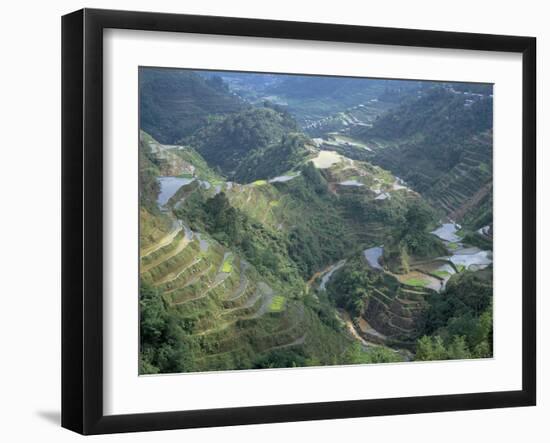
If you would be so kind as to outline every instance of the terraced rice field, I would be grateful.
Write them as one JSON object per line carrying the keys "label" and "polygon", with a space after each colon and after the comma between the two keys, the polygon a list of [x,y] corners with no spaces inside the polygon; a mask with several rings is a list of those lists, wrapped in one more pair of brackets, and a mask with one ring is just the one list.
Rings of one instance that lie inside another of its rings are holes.
{"label": "terraced rice field", "polygon": [[311,160],[316,167],[320,169],[325,169],[329,168],[333,165],[342,161],[344,161],[344,157],[334,151],[320,151],[317,157]]}
{"label": "terraced rice field", "polygon": [[278,295],[273,298],[270,307],[271,312],[280,312],[283,310],[285,303],[285,297],[281,296],[282,295]]}
{"label": "terraced rice field", "polygon": [[190,321],[194,326],[190,337],[195,338],[200,346],[204,370],[224,369],[227,361],[240,358],[248,352],[253,355],[273,349],[303,345],[306,339],[304,325],[300,325],[300,307],[289,303],[285,295],[276,295],[273,289],[261,279],[256,270],[247,262],[228,250],[204,233],[195,233],[180,223],[174,223],[172,231],[157,236],[157,243],[149,245],[141,250],[140,265],[140,278],[158,290],[168,308],[177,310],[183,322]]}
{"label": "terraced rice field", "polygon": [[225,256],[222,267],[222,272],[225,273],[231,273],[233,268],[232,261],[233,263],[233,255],[228,255],[226,258]]}
{"label": "terraced rice field", "polygon": [[417,278],[409,278],[411,279],[404,280],[404,283],[410,286],[425,287],[427,287],[429,285],[429,281],[425,279]]}

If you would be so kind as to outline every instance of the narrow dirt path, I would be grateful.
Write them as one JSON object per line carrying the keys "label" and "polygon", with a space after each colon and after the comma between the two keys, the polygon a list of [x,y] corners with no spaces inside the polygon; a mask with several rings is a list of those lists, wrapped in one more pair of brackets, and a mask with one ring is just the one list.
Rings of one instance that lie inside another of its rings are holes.
{"label": "narrow dirt path", "polygon": [[263,302],[261,306],[250,318],[253,319],[263,316],[269,309],[271,305],[273,298],[275,294],[272,288],[263,282],[259,282],[258,286],[260,291],[262,292]]}
{"label": "narrow dirt path", "polygon": [[[221,284],[227,279],[230,274],[228,273],[223,273],[224,275],[218,279],[219,273],[216,277],[215,282],[211,284],[198,296],[190,299],[184,300],[180,302],[174,303],[171,305],[180,305],[194,301],[199,300],[207,296],[210,291],[214,289]],[[188,286],[191,284],[195,282],[190,283],[185,286]]]}
{"label": "narrow dirt path", "polygon": [[[210,263],[207,267],[200,271],[196,274],[182,286],[181,287],[177,287],[169,290],[164,291],[165,294],[169,294],[177,290],[182,289],[183,289],[188,286],[193,284],[201,278],[201,277],[212,269],[212,265]],[[171,281],[173,280],[168,280]]]}
{"label": "narrow dirt path", "polygon": [[197,264],[203,259],[199,257],[193,260],[193,261],[178,272],[176,273],[171,273],[167,275],[161,280],[154,284],[157,286],[171,282],[177,279],[183,273],[196,264]]}
{"label": "narrow dirt path", "polygon": [[143,258],[170,244],[177,235],[183,228],[181,224],[177,221],[177,227],[172,231],[164,237],[157,243],[143,250],[141,254],[141,258]]}
{"label": "narrow dirt path", "polygon": [[301,345],[305,342],[306,336],[305,332],[302,336],[293,341],[289,343],[273,347],[267,349],[262,351],[263,353],[268,352],[274,350],[287,348],[295,346]]}
{"label": "narrow dirt path", "polygon": [[177,255],[190,243],[190,239],[185,235],[180,241],[175,249],[168,254],[159,258],[159,259],[152,262],[146,265],[140,265],[140,273],[146,272],[151,269],[172,258]]}
{"label": "narrow dirt path", "polygon": [[232,297],[225,299],[228,301],[234,301],[240,298],[245,292],[248,286],[248,282],[249,282],[248,278],[244,273],[243,269],[241,267],[241,276],[239,284],[239,286],[235,292],[230,296]]}

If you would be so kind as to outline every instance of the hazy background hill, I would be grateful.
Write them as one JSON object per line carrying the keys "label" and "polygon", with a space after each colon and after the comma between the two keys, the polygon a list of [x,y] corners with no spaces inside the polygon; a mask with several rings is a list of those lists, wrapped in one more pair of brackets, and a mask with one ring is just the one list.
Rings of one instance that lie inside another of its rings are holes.
{"label": "hazy background hill", "polygon": [[161,143],[172,144],[184,137],[189,135],[213,118],[241,110],[244,106],[240,99],[231,93],[219,77],[211,78],[205,78],[191,71],[170,69],[141,68],[139,72],[140,118],[140,128],[146,131]]}

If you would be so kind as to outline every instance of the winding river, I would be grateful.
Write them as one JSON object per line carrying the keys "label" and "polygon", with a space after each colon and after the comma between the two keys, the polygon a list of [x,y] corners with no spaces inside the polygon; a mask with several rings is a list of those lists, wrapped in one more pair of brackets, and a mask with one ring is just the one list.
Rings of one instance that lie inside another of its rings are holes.
{"label": "winding river", "polygon": [[345,265],[346,261],[347,260],[341,260],[341,261],[331,267],[323,276],[320,283],[319,289],[321,290],[325,290],[328,283],[335,272]]}

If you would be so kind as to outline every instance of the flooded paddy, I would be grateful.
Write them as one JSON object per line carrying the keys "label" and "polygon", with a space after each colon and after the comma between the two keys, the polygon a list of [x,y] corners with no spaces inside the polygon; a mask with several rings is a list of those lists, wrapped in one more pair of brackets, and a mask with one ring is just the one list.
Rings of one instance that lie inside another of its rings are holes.
{"label": "flooded paddy", "polygon": [[160,186],[160,191],[157,200],[159,207],[164,206],[170,199],[181,187],[193,182],[195,178],[168,177],[158,177],[157,180]]}
{"label": "flooded paddy", "polygon": [[492,251],[484,251],[477,247],[465,247],[462,242],[462,238],[456,233],[461,227],[456,224],[451,222],[445,223],[435,230],[432,233],[447,243],[451,255],[444,258],[450,261],[460,270],[460,268],[468,270],[480,270],[485,268],[493,262],[493,256]]}
{"label": "flooded paddy", "polygon": [[448,282],[452,275],[456,274],[456,270],[449,261],[442,259],[437,259],[429,262],[416,265],[415,266],[417,269],[427,274],[432,274],[441,279],[441,284],[439,290],[443,290]]}
{"label": "flooded paddy", "polygon": [[295,178],[301,174],[299,172],[298,174],[292,175],[284,175],[278,176],[268,180],[269,183],[276,183],[287,182]]}
{"label": "flooded paddy", "polygon": [[483,251],[476,247],[469,248],[463,248],[456,251],[453,254],[449,259],[456,267],[463,267],[468,270],[479,270],[484,269],[490,265],[493,261],[493,255],[491,251]]}
{"label": "flooded paddy", "polygon": [[370,267],[375,269],[382,270],[383,269],[379,261],[380,257],[382,256],[384,251],[383,246],[378,246],[380,247],[375,247],[367,249],[363,251],[364,256],[368,263]]}
{"label": "flooded paddy", "polygon": [[197,233],[196,236],[199,241],[199,247],[201,252],[205,252],[208,251],[209,247],[209,243],[207,239],[206,239],[199,233]]}
{"label": "flooded paddy", "polygon": [[453,223],[444,223],[439,227],[435,230],[430,233],[435,235],[441,239],[448,242],[458,242],[462,240],[456,233],[461,227]]}
{"label": "flooded paddy", "polygon": [[364,184],[356,180],[348,180],[338,183],[339,185],[344,186],[353,186],[360,187],[364,186]]}

